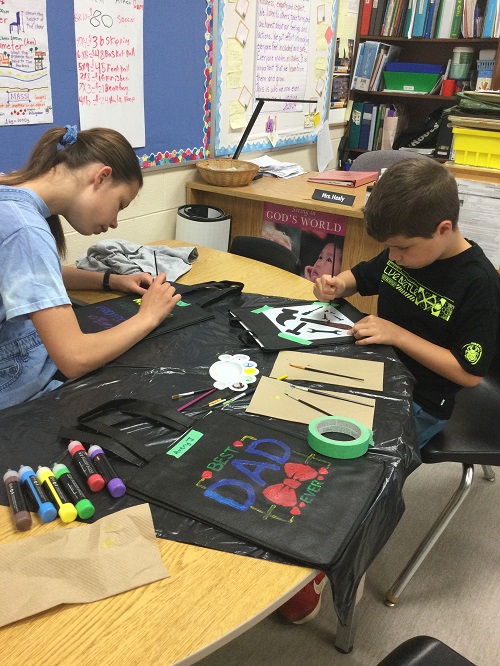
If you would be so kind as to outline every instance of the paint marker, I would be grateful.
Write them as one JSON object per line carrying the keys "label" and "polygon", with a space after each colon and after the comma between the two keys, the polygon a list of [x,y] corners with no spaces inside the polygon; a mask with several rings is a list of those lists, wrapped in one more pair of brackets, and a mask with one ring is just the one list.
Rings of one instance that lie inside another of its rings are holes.
{"label": "paint marker", "polygon": [[88,452],[91,459],[98,471],[105,480],[107,488],[111,495],[115,498],[121,497],[126,491],[126,487],[122,480],[117,475],[111,464],[100,447],[96,445],[91,445]]}
{"label": "paint marker", "polygon": [[105,481],[101,474],[99,474],[88,455],[83,445],[78,441],[74,440],[68,445],[68,449],[72,457],[85,479],[89,487],[93,492],[97,492],[103,489],[105,485]]}
{"label": "paint marker", "polygon": [[9,469],[3,477],[6,488],[9,504],[12,510],[14,524],[17,530],[22,531],[29,530],[32,526],[32,520],[30,512],[28,511],[22,488],[19,474],[16,471]]}
{"label": "paint marker", "polygon": [[85,495],[67,467],[60,463],[53,465],[53,473],[65,493],[69,499],[74,505],[77,511],[79,518],[83,520],[89,519],[95,512],[95,507]]}
{"label": "paint marker", "polygon": [[78,515],[75,506],[71,504],[61,488],[49,467],[43,466],[39,466],[36,475],[38,480],[47,494],[52,497],[58,508],[58,514],[62,521],[66,523],[74,521]]}
{"label": "paint marker", "polygon": [[22,465],[19,470],[19,475],[23,484],[25,489],[29,492],[37,506],[37,512],[43,522],[49,522],[53,520],[57,517],[57,509],[52,503],[46,495],[37,478],[34,471],[31,467]]}

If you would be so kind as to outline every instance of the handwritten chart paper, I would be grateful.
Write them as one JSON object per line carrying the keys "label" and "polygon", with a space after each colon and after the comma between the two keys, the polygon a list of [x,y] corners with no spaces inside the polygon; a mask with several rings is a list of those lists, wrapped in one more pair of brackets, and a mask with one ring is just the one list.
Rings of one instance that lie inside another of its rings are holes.
{"label": "handwritten chart paper", "polygon": [[46,5],[45,0],[1,0],[0,5],[0,125],[26,125],[53,122],[47,30]]}
{"label": "handwritten chart paper", "polygon": [[81,130],[97,126],[106,126],[121,132],[134,147],[144,147],[145,140],[143,65],[143,4],[138,2],[118,3],[113,0],[74,0],[75,14],[75,27],[80,119]]}
{"label": "handwritten chart paper", "polygon": [[[305,99],[308,64],[310,15],[310,0],[298,2],[286,1],[278,3],[273,0],[258,0],[258,17],[256,41],[255,97],[273,97],[289,99]],[[290,105],[290,110],[294,110],[298,105]]]}

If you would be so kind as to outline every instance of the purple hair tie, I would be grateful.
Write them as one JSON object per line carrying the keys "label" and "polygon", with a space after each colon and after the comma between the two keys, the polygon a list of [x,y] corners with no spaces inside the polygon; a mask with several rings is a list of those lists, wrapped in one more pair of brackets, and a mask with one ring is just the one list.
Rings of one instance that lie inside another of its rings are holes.
{"label": "purple hair tie", "polygon": [[78,133],[76,126],[66,125],[66,132],[60,140],[59,143],[63,148],[69,145],[73,145],[76,142]]}

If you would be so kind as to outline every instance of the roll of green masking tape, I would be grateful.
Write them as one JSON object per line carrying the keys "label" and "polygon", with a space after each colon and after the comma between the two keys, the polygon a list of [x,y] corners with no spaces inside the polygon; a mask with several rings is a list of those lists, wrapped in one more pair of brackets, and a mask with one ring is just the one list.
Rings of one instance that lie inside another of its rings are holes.
{"label": "roll of green masking tape", "polygon": [[[359,457],[365,454],[370,446],[373,445],[373,438],[372,431],[362,424],[352,419],[344,417],[326,416],[315,418],[309,425],[308,432],[308,444],[316,452],[328,457],[343,459],[349,459]],[[339,440],[325,436],[325,433],[339,433],[347,435],[353,438],[346,441]]]}

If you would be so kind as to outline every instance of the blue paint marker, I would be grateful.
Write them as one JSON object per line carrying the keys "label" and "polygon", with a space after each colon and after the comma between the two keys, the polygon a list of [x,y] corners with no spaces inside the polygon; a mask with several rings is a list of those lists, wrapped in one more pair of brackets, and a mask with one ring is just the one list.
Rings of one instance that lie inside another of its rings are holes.
{"label": "blue paint marker", "polygon": [[49,522],[53,520],[57,517],[57,509],[48,499],[39,482],[33,469],[28,466],[22,465],[19,470],[19,475],[26,490],[30,493],[36,504],[38,514],[43,522]]}
{"label": "blue paint marker", "polygon": [[91,445],[88,450],[88,454],[96,468],[99,474],[101,474],[105,481],[107,488],[111,495],[115,498],[121,497],[126,491],[126,487],[122,480],[117,475],[111,464],[100,447],[96,445]]}

